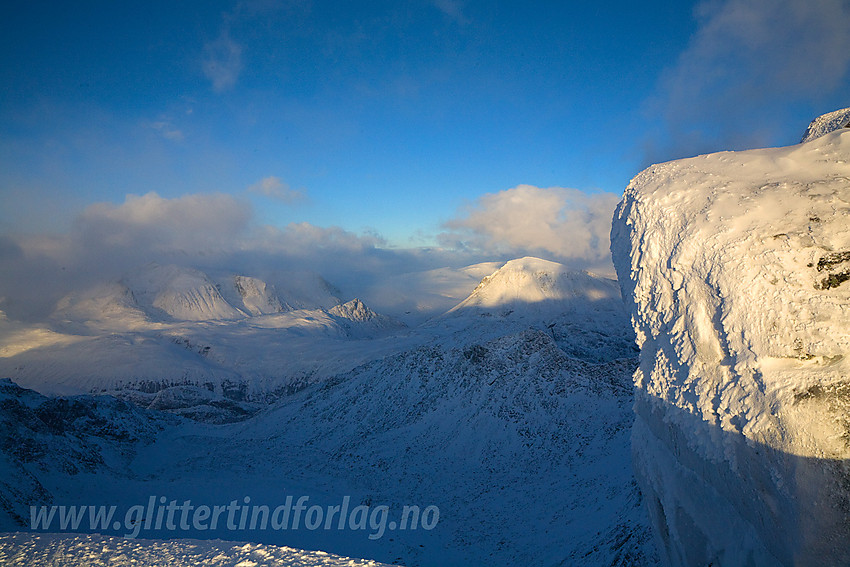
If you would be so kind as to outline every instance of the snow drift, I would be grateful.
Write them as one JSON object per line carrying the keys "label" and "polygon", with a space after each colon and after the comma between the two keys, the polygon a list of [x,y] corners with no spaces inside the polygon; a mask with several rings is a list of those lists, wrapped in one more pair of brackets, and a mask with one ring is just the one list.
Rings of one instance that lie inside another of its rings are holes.
{"label": "snow drift", "polygon": [[612,253],[623,293],[641,347],[632,442],[633,461],[663,557],[668,565],[850,565],[850,358],[850,194],[850,130],[840,128],[791,147],[719,153],[652,166],[633,178],[615,214],[612,230]]}

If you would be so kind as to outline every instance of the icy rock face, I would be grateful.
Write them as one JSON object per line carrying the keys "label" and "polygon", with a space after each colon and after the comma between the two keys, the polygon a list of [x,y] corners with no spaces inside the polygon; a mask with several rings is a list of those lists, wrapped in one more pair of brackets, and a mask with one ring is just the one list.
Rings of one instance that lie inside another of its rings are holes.
{"label": "icy rock face", "polygon": [[719,153],[652,166],[632,180],[615,214],[612,230],[612,252],[623,294],[641,348],[640,365],[635,374],[636,398],[632,448],[635,471],[650,511],[659,548],[667,565],[850,565],[850,357],[850,173],[850,130],[841,128],[794,147]]}

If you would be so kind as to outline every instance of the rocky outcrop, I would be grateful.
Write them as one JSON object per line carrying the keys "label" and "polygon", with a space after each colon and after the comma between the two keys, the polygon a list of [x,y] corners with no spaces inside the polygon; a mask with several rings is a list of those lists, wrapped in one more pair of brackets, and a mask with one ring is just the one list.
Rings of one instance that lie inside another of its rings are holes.
{"label": "rocky outcrop", "polygon": [[800,142],[804,143],[812,140],[830,132],[843,128],[850,128],[850,108],[846,108],[838,110],[819,116],[810,123]]}

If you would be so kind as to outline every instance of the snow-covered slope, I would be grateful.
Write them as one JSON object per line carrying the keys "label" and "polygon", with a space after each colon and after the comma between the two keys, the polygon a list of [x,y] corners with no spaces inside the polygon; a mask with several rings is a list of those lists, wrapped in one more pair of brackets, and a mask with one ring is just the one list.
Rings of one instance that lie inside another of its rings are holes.
{"label": "snow-covered slope", "polygon": [[169,566],[174,567],[187,567],[201,565],[212,567],[255,567],[259,566],[280,567],[380,567],[384,565],[373,561],[354,559],[317,551],[306,551],[280,546],[230,542],[218,540],[210,541],[182,539],[178,540],[134,540],[96,535],[79,535],[14,533],[0,535],[0,564],[8,566],[55,565],[86,565],[92,567],[101,566],[132,565],[140,567]]}
{"label": "snow-covered slope", "polygon": [[641,349],[640,365],[635,375],[637,417],[632,438],[635,469],[651,513],[659,545],[667,565],[850,565],[850,381],[850,130],[841,128],[796,146],[708,155],[652,166],[638,175],[627,187],[612,226],[612,254]]}
{"label": "snow-covered slope", "polygon": [[4,312],[0,310],[0,359],[9,358],[37,347],[59,347],[84,340],[81,336],[58,332],[46,323],[38,324],[30,324],[8,319]]}
{"label": "snow-covered slope", "polygon": [[288,304],[281,302],[274,287],[257,278],[240,275],[229,275],[217,287],[230,304],[247,314],[255,316],[260,315],[273,314],[292,309]]}
{"label": "snow-covered slope", "polygon": [[[409,339],[389,340],[384,330],[376,330],[370,322],[359,322],[333,316],[322,310],[294,310],[271,315],[244,318],[237,320],[159,323],[147,329],[97,332],[87,329],[85,334],[58,333],[45,327],[14,324],[0,325],[0,375],[12,378],[20,385],[48,394],[73,394],[129,389],[152,393],[165,388],[188,385],[209,388],[236,401],[264,401],[319,381],[410,344]],[[371,341],[351,341],[351,337],[379,337]]]}
{"label": "snow-covered slope", "polygon": [[268,281],[272,282],[275,286],[277,294],[281,302],[295,309],[323,309],[327,310],[343,302],[342,297],[342,291],[318,274],[311,272],[291,272],[287,272],[271,274]]}
{"label": "snow-covered slope", "polygon": [[412,326],[444,313],[467,297],[483,278],[490,275],[502,266],[504,262],[485,262],[457,268],[446,267],[424,271],[407,273],[390,276],[377,283],[369,290],[368,303],[384,312],[388,312]]}
{"label": "snow-covered slope", "polygon": [[[9,431],[25,446],[52,446],[23,468],[30,476],[16,483],[26,489],[30,480],[42,489],[10,493],[21,517],[30,503],[62,505],[114,505],[122,512],[156,494],[211,505],[249,496],[254,504],[274,506],[290,495],[309,495],[311,504],[338,503],[348,496],[355,502],[387,506],[391,518],[398,518],[403,505],[438,506],[440,522],[431,530],[392,531],[375,540],[367,536],[375,531],[304,530],[180,531],[180,537],[244,539],[411,565],[434,566],[572,564],[635,566],[656,564],[648,523],[629,464],[629,428],[632,421],[630,376],[635,360],[616,360],[594,365],[568,357],[544,331],[530,330],[465,347],[427,345],[378,359],[289,396],[243,422],[221,425],[176,421],[146,445],[129,438],[123,446],[106,439],[98,443],[98,431],[119,434],[134,419],[96,409],[116,407],[116,399],[91,396],[52,400],[6,383],[18,409],[30,400],[29,407],[12,413],[27,416],[23,423],[39,423],[42,407],[82,407],[62,416],[59,431],[45,431],[25,425]],[[51,473],[65,461],[90,463],[80,475]],[[174,531],[141,531],[140,537],[174,537]],[[124,525],[102,533],[120,535],[128,530]],[[149,410],[135,410],[137,416],[156,415]],[[72,427],[78,414],[84,416],[80,427]],[[42,460],[51,468],[46,472],[39,467]]]}
{"label": "snow-covered slope", "polygon": [[51,318],[55,322],[64,327],[78,325],[106,330],[125,330],[149,326],[150,322],[146,314],[136,301],[132,291],[125,285],[119,282],[102,283],[84,291],[71,293],[60,300]]}
{"label": "snow-covered slope", "polygon": [[[531,328],[546,331],[568,355],[594,363],[635,355],[633,339],[615,281],[580,272],[570,272],[556,262],[527,258],[511,261],[486,278],[470,296],[445,315],[420,328],[410,329],[396,319],[376,313],[359,299],[324,308],[293,309],[277,295],[283,284],[274,286],[256,278],[229,274],[210,276],[202,272],[174,266],[149,265],[127,276],[122,283],[105,284],[65,298],[48,325],[25,325],[7,320],[0,321],[0,374],[45,394],[71,394],[98,391],[138,390],[147,395],[168,388],[194,387],[212,391],[233,401],[266,401],[353,368],[359,364],[433,340],[452,345],[474,343]],[[203,397],[177,392],[173,395],[194,405],[207,406]],[[329,299],[318,280],[318,299]],[[210,418],[227,421],[234,417],[233,413]],[[152,401],[136,395],[134,399],[146,405]],[[154,305],[168,306],[168,313]]]}
{"label": "snow-covered slope", "polygon": [[0,381],[0,530],[19,529],[29,525],[29,506],[53,504],[55,495],[48,479],[69,477],[89,473],[104,473],[117,476],[128,474],[128,463],[137,445],[152,441],[158,432],[176,420],[170,416],[143,410],[109,396],[82,396],[74,398],[50,398],[20,387],[6,378]]}
{"label": "snow-covered slope", "polygon": [[[392,512],[405,503],[434,504],[440,508],[440,524],[409,547],[408,538],[375,542],[373,557],[385,560],[399,554],[407,562],[419,565],[652,565],[656,561],[647,522],[628,462],[632,399],[629,375],[634,360],[617,360],[593,365],[568,357],[545,331],[529,330],[458,348],[431,344],[373,362],[281,401],[269,412],[235,426],[228,436],[232,447],[211,444],[180,456],[186,462],[215,462],[220,454],[279,472],[285,478],[333,479],[329,487],[350,486],[370,501],[390,503]],[[184,469],[183,461],[164,465],[174,472]]]}

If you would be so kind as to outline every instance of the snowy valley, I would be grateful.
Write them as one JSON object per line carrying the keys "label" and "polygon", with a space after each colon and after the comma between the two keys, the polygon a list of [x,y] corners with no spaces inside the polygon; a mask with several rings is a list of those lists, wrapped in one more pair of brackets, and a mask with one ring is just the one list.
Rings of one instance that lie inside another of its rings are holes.
{"label": "snowy valley", "polygon": [[[615,281],[536,258],[522,258],[497,266],[454,307],[414,327],[375,312],[358,299],[343,301],[333,287],[316,278],[311,297],[246,275],[210,275],[194,269],[150,264],[113,283],[64,298],[48,322],[36,325],[3,320],[2,391],[5,423],[2,529],[14,531],[27,528],[31,505],[117,505],[120,514],[154,495],[212,505],[234,501],[273,506],[303,495],[317,505],[330,506],[349,497],[357,505],[386,506],[389,517],[399,518],[405,505],[437,507],[440,520],[432,530],[400,531],[307,530],[169,530],[162,526],[135,534],[140,538],[215,538],[313,550],[407,565],[502,565],[563,562],[608,565],[655,564],[647,517],[628,461],[632,413],[631,377],[637,352]],[[61,554],[86,547],[79,539],[51,540]],[[120,537],[129,531],[121,521],[117,529],[84,530]],[[443,277],[453,287],[459,278]]]}

